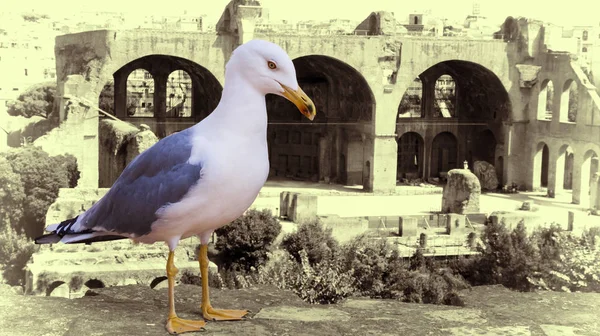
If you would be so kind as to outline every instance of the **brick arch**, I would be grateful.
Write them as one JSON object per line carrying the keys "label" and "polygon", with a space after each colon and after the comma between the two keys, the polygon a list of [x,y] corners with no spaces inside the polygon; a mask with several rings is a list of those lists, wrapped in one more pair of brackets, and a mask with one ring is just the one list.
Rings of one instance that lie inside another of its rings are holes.
{"label": "brick arch", "polygon": [[[394,99],[399,106],[406,91],[417,77],[422,80],[422,99],[427,100],[427,85],[435,85],[435,81],[444,74],[451,76],[456,83],[457,96],[462,95],[460,105],[473,107],[469,109],[462,108],[456,117],[463,119],[482,119],[499,122],[509,118],[512,113],[512,102],[505,83],[494,71],[482,64],[457,58],[446,59],[417,66],[411,69],[406,69],[407,73],[399,76],[400,80],[395,84]],[[496,101],[490,103],[486,92],[493,92]],[[472,91],[477,91],[479,95],[466,94]],[[489,115],[480,113],[482,111],[489,111]],[[427,109],[427,101],[425,101],[423,106]],[[489,108],[476,108],[481,105]],[[401,67],[400,71],[405,71]]]}

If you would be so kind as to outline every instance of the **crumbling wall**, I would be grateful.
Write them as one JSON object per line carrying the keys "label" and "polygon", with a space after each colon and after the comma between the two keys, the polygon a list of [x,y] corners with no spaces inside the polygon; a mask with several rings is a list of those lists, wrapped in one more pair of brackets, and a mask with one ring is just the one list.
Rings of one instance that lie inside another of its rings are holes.
{"label": "crumbling wall", "polygon": [[156,136],[148,127],[143,125],[139,129],[131,124],[125,122],[109,119],[104,119],[100,121],[99,176],[99,186],[102,188],[109,188],[119,176],[125,168],[135,157],[148,148],[155,144],[159,140]]}

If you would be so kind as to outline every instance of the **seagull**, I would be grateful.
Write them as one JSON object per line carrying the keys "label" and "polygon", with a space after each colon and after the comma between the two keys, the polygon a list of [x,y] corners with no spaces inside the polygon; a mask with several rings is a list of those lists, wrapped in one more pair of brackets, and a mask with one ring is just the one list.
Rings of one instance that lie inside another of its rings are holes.
{"label": "seagull", "polygon": [[251,206],[268,177],[269,165],[267,142],[267,113],[265,95],[272,94],[282,96],[292,102],[305,117],[312,121],[316,114],[315,104],[298,85],[294,63],[279,45],[263,40],[251,40],[235,49],[226,65],[224,86],[221,98],[213,112],[200,122],[189,128],[165,137],[139,155],[126,167],[105,196],[86,211],[73,218],[45,227],[49,233],[36,238],[36,244],[67,243],[88,243],[128,238],[136,242],[149,244],[164,241],[169,249],[166,268],[168,283],[169,312],[165,328],[172,334],[204,330],[205,321],[183,320],[176,315],[174,301],[174,282],[178,270],[174,264],[174,252],[180,240],[193,236],[199,237],[201,243],[199,257],[202,285],[201,311],[204,319],[213,321],[242,319],[249,311],[214,309],[209,301],[207,248],[213,231],[227,224],[240,216]]}

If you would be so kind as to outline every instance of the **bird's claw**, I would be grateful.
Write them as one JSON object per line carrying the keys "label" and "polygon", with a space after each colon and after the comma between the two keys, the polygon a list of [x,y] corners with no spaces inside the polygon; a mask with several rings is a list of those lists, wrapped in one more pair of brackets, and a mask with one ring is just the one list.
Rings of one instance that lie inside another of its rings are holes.
{"label": "bird's claw", "polygon": [[197,321],[198,320],[188,320],[182,319],[178,317],[170,317],[167,321],[166,327],[167,331],[171,334],[180,334],[184,333],[191,332],[205,331],[204,327],[206,324],[206,322],[201,320]]}
{"label": "bird's claw", "polygon": [[249,312],[248,310],[235,310],[215,309],[211,307],[202,309],[203,316],[206,320],[215,321],[231,321],[240,320],[244,318]]}

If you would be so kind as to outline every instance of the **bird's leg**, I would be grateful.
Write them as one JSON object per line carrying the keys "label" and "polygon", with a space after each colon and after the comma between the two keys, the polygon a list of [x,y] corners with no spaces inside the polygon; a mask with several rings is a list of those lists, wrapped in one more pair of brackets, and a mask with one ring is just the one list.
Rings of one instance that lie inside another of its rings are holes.
{"label": "bird's leg", "polygon": [[169,309],[169,313],[166,325],[166,328],[170,334],[178,334],[182,333],[202,331],[207,323],[204,321],[185,320],[177,317],[175,310],[174,295],[174,291],[175,277],[179,270],[175,266],[173,261],[174,257],[174,252],[172,249],[169,253],[167,263],[167,270]]}
{"label": "bird's leg", "polygon": [[229,320],[241,320],[249,312],[246,310],[230,310],[214,309],[211,305],[209,297],[208,272],[208,267],[209,263],[207,249],[208,251],[208,245],[202,244],[200,248],[199,260],[201,273],[202,289],[202,301],[201,308],[204,318],[208,320],[220,321]]}

